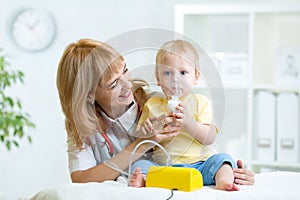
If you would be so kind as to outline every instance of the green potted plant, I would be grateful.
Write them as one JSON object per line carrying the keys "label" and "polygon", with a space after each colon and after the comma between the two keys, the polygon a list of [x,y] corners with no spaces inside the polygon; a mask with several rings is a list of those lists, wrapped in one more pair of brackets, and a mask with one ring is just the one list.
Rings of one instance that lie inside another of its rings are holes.
{"label": "green potted plant", "polygon": [[11,150],[12,146],[19,147],[19,143],[21,139],[26,138],[31,144],[32,140],[30,134],[26,134],[25,131],[26,128],[33,128],[35,127],[34,123],[30,119],[30,115],[22,110],[22,103],[17,97],[13,97],[9,96],[8,91],[12,86],[18,82],[23,84],[24,76],[24,72],[17,70],[13,70],[5,55],[4,55],[2,50],[0,48],[0,144],[5,145],[8,150]]}

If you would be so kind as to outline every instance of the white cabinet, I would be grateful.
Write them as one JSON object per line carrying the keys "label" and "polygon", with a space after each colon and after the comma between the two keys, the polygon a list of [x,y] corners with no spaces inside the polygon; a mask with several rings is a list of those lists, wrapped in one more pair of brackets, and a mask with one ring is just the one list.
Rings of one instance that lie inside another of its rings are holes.
{"label": "white cabinet", "polygon": [[[266,167],[271,169],[283,169],[300,171],[300,151],[299,147],[300,127],[300,111],[299,107],[300,91],[300,2],[291,4],[274,4],[270,5],[256,4],[226,4],[176,5],[175,10],[175,31],[194,41],[203,48],[213,61],[222,79],[226,97],[225,109],[226,113],[220,139],[217,144],[217,150],[231,153],[236,158],[243,159],[250,168],[258,169]],[[199,86],[200,90],[206,90]]]}

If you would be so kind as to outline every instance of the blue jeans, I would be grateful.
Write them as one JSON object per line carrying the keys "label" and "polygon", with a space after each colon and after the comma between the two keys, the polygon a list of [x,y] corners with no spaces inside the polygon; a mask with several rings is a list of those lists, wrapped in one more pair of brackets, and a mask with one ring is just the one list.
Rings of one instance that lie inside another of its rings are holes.
{"label": "blue jeans", "polygon": [[[174,164],[171,166],[176,167],[181,167],[194,168],[201,172],[201,173],[203,177],[203,181],[204,185],[213,185],[215,184],[215,180],[214,178],[217,172],[222,165],[222,164],[227,163],[233,168],[237,167],[235,162],[234,161],[231,156],[225,153],[220,153],[214,155],[210,157],[205,161],[200,161],[195,163],[189,164]],[[132,170],[131,174],[133,172],[135,168],[139,167],[141,170],[141,172],[146,175],[150,166],[163,166],[165,165],[155,163],[155,162],[148,160],[137,160],[132,166]]]}

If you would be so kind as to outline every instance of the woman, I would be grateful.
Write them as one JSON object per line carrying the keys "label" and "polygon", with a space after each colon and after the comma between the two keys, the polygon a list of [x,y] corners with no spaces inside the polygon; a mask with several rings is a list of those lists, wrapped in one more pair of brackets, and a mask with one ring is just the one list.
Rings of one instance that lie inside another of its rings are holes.
{"label": "woman", "polygon": [[[59,63],[57,75],[57,85],[62,109],[66,117],[65,124],[68,135],[68,146],[69,168],[73,182],[101,182],[107,180],[115,180],[120,176],[119,172],[106,165],[104,161],[108,161],[121,170],[125,171],[128,167],[131,153],[137,144],[144,139],[134,137],[136,124],[138,120],[144,103],[147,99],[147,94],[143,87],[147,85],[142,81],[131,81],[126,64],[122,55],[108,45],[104,43],[89,39],[82,39],[75,43],[71,43],[65,50]],[[157,130],[151,138],[146,138],[158,142],[163,139],[174,137],[179,134],[178,127],[172,126],[172,117],[167,114],[157,117],[151,117],[152,121],[162,122],[164,125],[163,129]],[[254,173],[243,168],[237,170],[235,177],[239,184],[254,184]],[[141,158],[153,145],[145,143],[138,148],[134,157],[134,161]]]}

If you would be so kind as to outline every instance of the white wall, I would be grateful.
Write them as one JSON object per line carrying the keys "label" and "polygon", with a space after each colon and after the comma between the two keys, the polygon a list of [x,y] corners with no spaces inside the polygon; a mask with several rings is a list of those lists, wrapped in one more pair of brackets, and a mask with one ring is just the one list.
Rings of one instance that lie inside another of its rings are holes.
{"label": "white wall", "polygon": [[[33,138],[33,144],[24,141],[19,149],[14,148],[10,153],[0,143],[0,190],[3,194],[3,199],[16,199],[33,194],[42,189],[70,182],[67,165],[66,142],[66,134],[64,128],[64,119],[60,108],[55,81],[58,61],[66,45],[81,38],[93,38],[104,41],[115,35],[138,28],[149,27],[155,27],[173,30],[174,24],[174,5],[186,3],[225,3],[221,0],[175,0],[171,1],[155,0],[125,0],[64,0],[56,1],[46,0],[42,1],[36,0],[9,0],[0,0],[0,47],[9,55],[12,66],[25,71],[25,85],[14,89],[13,94],[21,98],[24,105],[24,110],[30,113],[37,127],[29,132]],[[19,50],[13,43],[9,34],[9,23],[16,10],[24,6],[34,6],[48,9],[55,17],[57,24],[57,35],[52,46],[45,51],[38,53],[29,53]],[[236,1],[232,0],[227,2],[243,3],[248,1],[244,0]],[[262,1],[269,4],[275,1]],[[252,1],[248,2],[263,2],[261,1]],[[280,2],[288,2],[283,0]]]}

